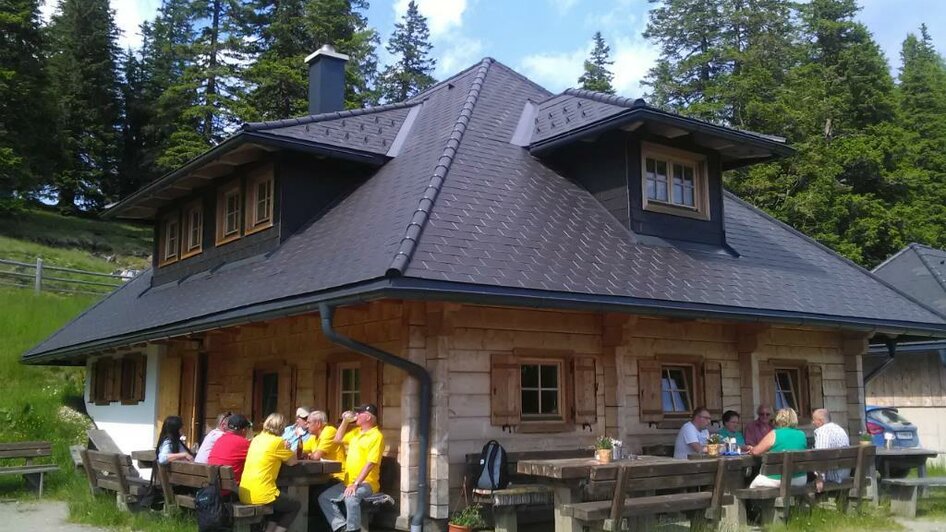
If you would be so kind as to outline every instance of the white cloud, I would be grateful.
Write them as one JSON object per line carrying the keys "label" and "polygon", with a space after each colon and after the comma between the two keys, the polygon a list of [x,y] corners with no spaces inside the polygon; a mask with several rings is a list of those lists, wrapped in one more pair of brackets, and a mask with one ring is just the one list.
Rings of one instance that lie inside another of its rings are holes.
{"label": "white cloud", "polygon": [[[117,42],[122,49],[141,47],[142,37],[140,33],[140,27],[141,23],[154,17],[161,0],[110,0],[111,6],[115,13],[114,18],[115,24],[122,31]],[[46,0],[41,7],[42,18],[46,21],[50,20],[58,5],[59,0]]]}
{"label": "white cloud", "polygon": [[[415,0],[419,11],[427,20],[431,36],[435,38],[445,34],[449,31],[461,28],[463,23],[462,17],[467,7],[467,0]],[[407,10],[410,0],[398,0],[393,4],[396,21],[400,22]]]}
{"label": "white cloud", "polygon": [[438,78],[443,79],[469,66],[481,58],[484,47],[482,40],[456,35],[445,39],[440,47],[441,52],[437,54],[437,65],[436,74]]}
{"label": "white cloud", "polygon": [[[521,69],[525,75],[554,92],[578,85],[578,79],[583,72],[583,66],[591,51],[592,45],[590,41],[579,48],[567,52],[534,54],[524,57],[521,64]],[[617,94],[630,97],[640,97],[644,92],[640,83],[657,58],[657,50],[641,39],[626,37],[620,37],[611,43],[611,57],[614,62],[610,69],[614,74],[613,85]]]}
{"label": "white cloud", "polygon": [[573,7],[578,3],[578,0],[548,0],[560,15],[564,15]]}

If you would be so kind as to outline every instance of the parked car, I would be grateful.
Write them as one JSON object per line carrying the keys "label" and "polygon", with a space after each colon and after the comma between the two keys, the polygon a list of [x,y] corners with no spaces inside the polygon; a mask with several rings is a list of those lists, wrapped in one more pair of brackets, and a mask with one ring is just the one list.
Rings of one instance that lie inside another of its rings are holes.
{"label": "parked car", "polygon": [[893,446],[900,448],[919,447],[919,441],[917,427],[901,415],[895,407],[873,406],[867,405],[866,410],[866,428],[875,446],[882,447],[886,444],[884,434],[888,432],[894,434]]}

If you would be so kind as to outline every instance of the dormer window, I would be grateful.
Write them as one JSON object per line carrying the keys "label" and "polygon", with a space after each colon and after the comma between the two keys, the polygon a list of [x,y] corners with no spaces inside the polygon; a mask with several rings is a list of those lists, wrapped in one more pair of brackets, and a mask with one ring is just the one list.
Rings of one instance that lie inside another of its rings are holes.
{"label": "dormer window", "polygon": [[218,193],[216,243],[218,246],[235,240],[240,238],[241,202],[240,182],[238,180],[221,188]]}
{"label": "dormer window", "polygon": [[178,261],[179,256],[180,234],[179,212],[175,212],[168,215],[162,220],[159,250],[159,265],[163,265]]}
{"label": "dormer window", "polygon": [[642,151],[643,205],[645,210],[709,220],[708,197],[705,156],[653,144],[645,143]]}
{"label": "dormer window", "polygon": [[247,199],[246,234],[250,234],[273,226],[274,187],[273,171],[272,167],[266,167],[250,175],[247,185]]}
{"label": "dormer window", "polygon": [[202,250],[203,222],[203,207],[201,201],[199,200],[189,204],[184,208],[182,237],[184,246],[181,257],[184,258],[199,254]]}

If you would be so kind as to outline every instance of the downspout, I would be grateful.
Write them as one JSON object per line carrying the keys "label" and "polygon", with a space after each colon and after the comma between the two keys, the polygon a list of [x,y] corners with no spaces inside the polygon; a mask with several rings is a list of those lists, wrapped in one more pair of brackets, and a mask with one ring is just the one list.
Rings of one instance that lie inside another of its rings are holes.
{"label": "downspout", "polygon": [[319,303],[322,332],[329,341],[384,363],[400,368],[419,381],[420,396],[418,418],[419,458],[417,488],[418,497],[417,512],[411,517],[410,532],[421,532],[429,503],[428,480],[430,437],[431,401],[432,381],[426,369],[422,366],[371,346],[342,335],[333,329],[333,307],[326,303]]}
{"label": "downspout", "polygon": [[865,388],[870,381],[881,374],[890,365],[895,361],[896,350],[897,342],[896,338],[886,337],[885,342],[888,352],[888,356],[883,363],[868,374],[864,376],[864,384]]}

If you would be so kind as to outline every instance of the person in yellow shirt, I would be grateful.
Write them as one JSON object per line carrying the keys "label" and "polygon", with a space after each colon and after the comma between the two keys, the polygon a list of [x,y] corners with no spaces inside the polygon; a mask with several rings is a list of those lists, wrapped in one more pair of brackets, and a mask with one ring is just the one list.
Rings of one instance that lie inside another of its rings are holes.
{"label": "person in yellow shirt", "polygon": [[[371,403],[354,408],[354,412],[345,412],[334,437],[334,442],[348,444],[345,459],[345,482],[330,487],[318,497],[320,507],[334,532],[344,530],[353,532],[361,530],[361,500],[380,491],[380,463],[385,440],[377,425],[378,408]],[[353,422],[358,426],[357,430],[348,431],[349,424]],[[345,506],[344,514],[341,505]]]}
{"label": "person in yellow shirt", "polygon": [[343,444],[335,442],[336,428],[328,423],[327,413],[320,411],[313,411],[307,418],[308,433],[312,436],[303,443],[303,453],[306,458],[312,460],[328,460],[340,462],[342,466],[342,471],[331,475],[340,482],[345,482],[345,453]]}
{"label": "person in yellow shirt", "polygon": [[276,485],[276,479],[283,463],[290,466],[297,463],[295,455],[281,435],[286,422],[283,414],[273,413],[268,416],[263,425],[263,431],[251,440],[239,488],[239,499],[244,504],[256,504],[271,505],[273,512],[267,524],[266,532],[284,532],[292,524],[301,508],[300,502],[280,492]]}

